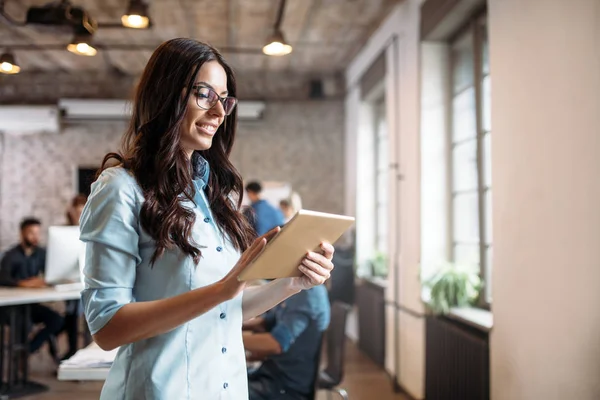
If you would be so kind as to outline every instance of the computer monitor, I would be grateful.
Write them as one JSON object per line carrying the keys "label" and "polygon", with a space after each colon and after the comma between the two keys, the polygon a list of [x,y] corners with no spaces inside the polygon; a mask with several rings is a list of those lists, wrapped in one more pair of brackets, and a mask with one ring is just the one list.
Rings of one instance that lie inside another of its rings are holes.
{"label": "computer monitor", "polygon": [[48,233],[48,238],[45,271],[45,280],[47,284],[51,285],[72,282],[74,283],[83,281],[81,273],[85,255],[85,243],[79,240],[80,231],[78,226],[50,226]]}

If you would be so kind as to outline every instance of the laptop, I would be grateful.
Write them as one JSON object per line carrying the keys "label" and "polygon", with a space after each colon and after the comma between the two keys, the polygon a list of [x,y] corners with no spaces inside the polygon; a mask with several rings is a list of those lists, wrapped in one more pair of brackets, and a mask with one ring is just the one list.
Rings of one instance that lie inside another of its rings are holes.
{"label": "laptop", "polygon": [[85,243],[79,240],[80,231],[78,226],[49,226],[46,259],[44,279],[47,285],[53,287],[59,291],[79,290],[83,289],[83,276],[82,274],[85,257]]}

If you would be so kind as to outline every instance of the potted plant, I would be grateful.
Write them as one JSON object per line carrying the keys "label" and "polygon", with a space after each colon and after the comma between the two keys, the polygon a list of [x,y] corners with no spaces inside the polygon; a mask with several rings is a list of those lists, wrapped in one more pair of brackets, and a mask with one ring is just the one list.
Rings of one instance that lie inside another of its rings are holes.
{"label": "potted plant", "polygon": [[370,260],[371,274],[374,277],[380,277],[385,278],[388,274],[388,266],[387,259],[386,255],[381,252],[377,252],[374,257]]}
{"label": "potted plant", "polygon": [[424,285],[430,289],[430,299],[428,303],[429,308],[436,314],[447,314],[452,307],[462,307],[472,305],[477,301],[481,287],[481,281],[476,267],[468,265],[463,265],[448,263],[443,267],[429,279],[424,282]]}

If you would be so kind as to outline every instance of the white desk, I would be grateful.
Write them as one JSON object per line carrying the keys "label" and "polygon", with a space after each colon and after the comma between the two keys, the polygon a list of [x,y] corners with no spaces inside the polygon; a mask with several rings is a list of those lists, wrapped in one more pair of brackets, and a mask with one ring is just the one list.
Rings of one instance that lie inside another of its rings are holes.
{"label": "white desk", "polygon": [[[93,342],[85,348],[80,350],[73,356],[69,359],[62,362],[58,369],[57,379],[61,381],[105,381],[108,375],[110,367],[102,364],[112,363],[117,353],[118,349],[107,352],[99,348],[96,343]],[[257,368],[260,366],[260,362],[249,363],[246,366]]]}
{"label": "white desk", "polygon": [[51,287],[47,288],[14,288],[0,287],[0,307],[40,303],[71,300],[76,300],[80,299],[80,290],[68,290],[62,291]]}
{"label": "white desk", "polygon": [[72,357],[61,364],[58,369],[58,380],[67,381],[91,381],[89,380],[101,381],[105,380],[108,374],[110,367],[105,364],[112,363],[117,353],[117,349],[109,352],[104,351],[98,347],[95,343],[92,343],[85,348],[80,350]]}

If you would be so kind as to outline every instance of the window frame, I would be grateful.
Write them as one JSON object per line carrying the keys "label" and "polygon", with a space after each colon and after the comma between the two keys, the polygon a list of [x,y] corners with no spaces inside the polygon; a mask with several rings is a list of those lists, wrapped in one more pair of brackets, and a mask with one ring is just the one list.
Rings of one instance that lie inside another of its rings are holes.
{"label": "window frame", "polygon": [[[491,135],[493,128],[486,130],[483,122],[484,113],[483,84],[486,77],[491,75],[489,69],[489,54],[488,58],[488,71],[484,72],[484,43],[488,40],[487,33],[487,14],[486,10],[480,10],[469,19],[462,28],[457,31],[449,41],[450,48],[449,113],[450,126],[448,139],[449,181],[449,208],[448,213],[450,217],[449,230],[450,244],[449,248],[451,261],[455,261],[455,249],[457,245],[479,245],[479,273],[484,286],[480,294],[477,305],[482,308],[490,310],[493,298],[489,296],[491,278],[488,273],[489,269],[487,253],[493,250],[493,242],[487,237],[488,227],[493,222],[486,219],[486,193],[493,190],[493,182],[486,186],[486,157],[484,143],[487,135]],[[455,216],[454,207],[456,195],[476,192],[478,208],[478,242],[457,241],[455,237]],[[464,190],[455,190],[454,173],[454,155],[453,151],[457,145],[463,144],[469,141],[476,141],[476,188]],[[474,138],[454,140],[454,101],[456,97],[470,88],[474,88],[475,124],[476,134]],[[471,41],[473,80],[472,84],[455,92],[455,57],[452,50],[456,44],[466,38]],[[489,50],[489,40],[487,44]]]}
{"label": "window frame", "polygon": [[[384,139],[389,143],[389,132],[387,131],[385,101],[385,97],[381,96],[372,103],[373,110],[374,140],[374,164],[373,175],[375,187],[374,196],[374,212],[375,230],[374,244],[375,254],[382,253],[387,257],[389,250],[387,245],[387,241],[389,236],[389,225],[381,221],[379,217],[380,208],[384,208],[384,214],[389,216],[389,192],[381,198],[379,197],[380,189],[380,175],[388,176],[389,172],[389,154],[384,150],[380,153],[380,142]],[[380,155],[385,154],[385,164],[380,169]],[[385,125],[385,134],[381,135],[381,124],[382,120]],[[380,235],[382,225],[386,225],[385,236]],[[383,186],[387,188],[387,178]]]}

